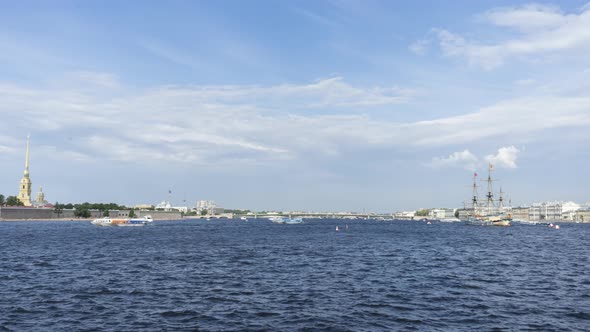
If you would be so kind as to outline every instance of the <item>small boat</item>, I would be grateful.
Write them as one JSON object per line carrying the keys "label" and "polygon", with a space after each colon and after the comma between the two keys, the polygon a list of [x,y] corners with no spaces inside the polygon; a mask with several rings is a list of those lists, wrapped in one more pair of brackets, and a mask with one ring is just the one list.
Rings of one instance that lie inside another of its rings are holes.
{"label": "small boat", "polygon": [[285,218],[285,224],[299,224],[303,223],[303,218],[301,217],[297,217],[295,218]]}
{"label": "small boat", "polygon": [[153,221],[152,217],[148,215],[141,218],[135,218],[115,219],[108,217],[93,220],[91,223],[97,226],[145,226]]}
{"label": "small boat", "polygon": [[278,216],[269,218],[271,221],[272,222],[278,224],[299,224],[303,223],[303,218],[301,217],[292,218],[290,217],[283,217]]}
{"label": "small boat", "polygon": [[285,222],[284,218],[282,217],[277,216],[275,217],[270,217],[269,220],[273,223],[280,224],[284,224]]}
{"label": "small boat", "polygon": [[240,220],[246,221],[249,220],[245,217],[244,216],[240,217]]}

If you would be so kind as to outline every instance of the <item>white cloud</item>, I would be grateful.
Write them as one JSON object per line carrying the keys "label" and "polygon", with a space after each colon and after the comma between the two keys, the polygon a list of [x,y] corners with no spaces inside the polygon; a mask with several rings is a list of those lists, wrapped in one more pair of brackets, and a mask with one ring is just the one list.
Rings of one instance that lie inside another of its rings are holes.
{"label": "white cloud", "polygon": [[508,37],[503,40],[490,42],[471,40],[467,40],[461,36],[443,29],[432,29],[438,36],[441,49],[445,56],[463,58],[471,65],[480,66],[488,70],[503,65],[508,58],[532,57],[536,58],[551,54],[558,54],[566,52],[573,54],[577,52],[585,57],[586,52],[590,50],[590,6],[583,7],[579,13],[563,14],[558,8],[539,5],[527,5],[522,7],[504,8],[488,11],[482,17],[496,26],[512,28],[517,30],[519,34],[515,37]]}
{"label": "white cloud", "polygon": [[503,147],[499,149],[496,155],[489,155],[485,157],[485,160],[495,166],[493,167],[508,168],[517,168],[516,161],[517,157],[520,152],[520,150],[514,146],[510,146],[506,147]]}
{"label": "white cloud", "polygon": [[575,19],[575,15],[564,15],[561,11],[559,7],[539,4],[527,4],[521,7],[509,7],[493,9],[481,15],[483,19],[495,25],[519,29],[522,31],[534,31],[542,29],[549,29],[558,27],[567,23],[567,19]]}
{"label": "white cloud", "polygon": [[459,152],[454,152],[446,157],[434,157],[428,165],[435,168],[454,167],[459,167],[468,170],[474,171],[480,167],[487,167],[488,162],[492,164],[497,168],[517,168],[516,161],[520,152],[522,152],[514,146],[507,146],[499,149],[495,155],[488,155],[483,158],[478,157],[467,149]]}
{"label": "white cloud", "polygon": [[[336,158],[354,150],[404,148],[408,147],[424,149],[469,144],[474,142],[495,140],[499,144],[519,144],[540,138],[550,130],[566,128],[571,132],[583,132],[590,124],[590,98],[546,96],[507,100],[463,115],[416,122],[399,122],[395,117],[376,119],[369,114],[376,106],[393,109],[408,98],[399,87],[362,87],[351,85],[339,77],[300,85],[290,84],[271,86],[169,86],[143,90],[126,89],[122,84],[115,96],[109,94],[110,88],[79,90],[72,86],[65,89],[49,87],[37,88],[0,84],[0,115],[4,121],[0,123],[0,131],[9,136],[16,137],[32,130],[34,136],[43,133],[50,137],[65,135],[73,138],[64,149],[58,141],[54,143],[64,155],[70,152],[76,161],[89,158],[132,161],[146,157],[154,161],[217,164],[236,160],[261,163],[308,158]],[[444,165],[445,159],[469,161],[468,155],[464,153],[437,160]],[[4,146],[21,150],[20,141],[3,141]]]}
{"label": "white cloud", "polygon": [[459,152],[455,152],[451,154],[447,157],[434,157],[429,165],[436,168],[449,167],[459,167],[463,168],[467,170],[475,170],[480,160],[473,154],[469,150],[465,149],[464,151]]}
{"label": "white cloud", "polygon": [[418,55],[425,55],[427,52],[431,41],[426,39],[422,39],[416,41],[409,46],[409,49],[414,53]]}

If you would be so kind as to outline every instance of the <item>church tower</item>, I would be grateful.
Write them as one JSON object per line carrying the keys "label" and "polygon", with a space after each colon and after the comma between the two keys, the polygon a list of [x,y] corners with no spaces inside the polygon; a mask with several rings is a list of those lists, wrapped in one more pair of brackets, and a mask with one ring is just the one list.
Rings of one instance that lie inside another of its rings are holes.
{"label": "church tower", "polygon": [[19,194],[17,198],[26,206],[32,206],[31,199],[31,190],[32,184],[29,175],[29,148],[30,136],[27,136],[26,157],[24,175],[20,182]]}
{"label": "church tower", "polygon": [[41,206],[45,204],[47,204],[47,202],[45,199],[44,193],[43,192],[42,187],[40,187],[36,197],[35,204],[36,205]]}

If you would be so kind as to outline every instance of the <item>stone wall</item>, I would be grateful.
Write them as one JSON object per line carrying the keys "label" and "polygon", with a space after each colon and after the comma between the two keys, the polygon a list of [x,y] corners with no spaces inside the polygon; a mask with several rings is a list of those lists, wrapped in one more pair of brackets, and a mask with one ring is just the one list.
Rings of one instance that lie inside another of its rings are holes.
{"label": "stone wall", "polygon": [[178,220],[183,219],[182,215],[180,212],[176,211],[155,211],[145,210],[141,210],[139,211],[135,211],[135,213],[138,217],[142,217],[148,215],[149,215],[155,220]]}
{"label": "stone wall", "polygon": [[[53,209],[49,208],[14,207],[0,207],[0,220],[21,220],[36,219],[40,220],[61,219],[77,219],[79,218],[74,216],[75,210],[68,210],[64,209],[59,215],[55,214]],[[178,220],[183,219],[182,214],[177,211],[158,211],[141,210],[137,211],[134,211],[137,217],[142,217],[150,214],[154,220]],[[109,216],[112,218],[127,218],[130,210],[114,210],[109,212]],[[103,211],[95,210],[90,210],[91,215],[89,219],[103,218]]]}
{"label": "stone wall", "polygon": [[16,220],[39,219],[53,219],[53,209],[40,208],[20,207],[2,207],[0,210],[0,219],[9,220]]}

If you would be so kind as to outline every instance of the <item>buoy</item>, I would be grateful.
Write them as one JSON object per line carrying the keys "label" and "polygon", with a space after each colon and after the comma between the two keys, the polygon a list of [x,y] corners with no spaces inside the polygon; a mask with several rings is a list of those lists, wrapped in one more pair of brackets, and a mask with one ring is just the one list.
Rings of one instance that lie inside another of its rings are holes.
{"label": "buoy", "polygon": [[345,228],[347,231],[349,229],[348,225],[346,225]]}
{"label": "buoy", "polygon": [[561,227],[559,225],[555,225],[555,229],[559,229]]}
{"label": "buoy", "polygon": [[337,225],[335,230],[338,231],[339,231],[339,227]]}

